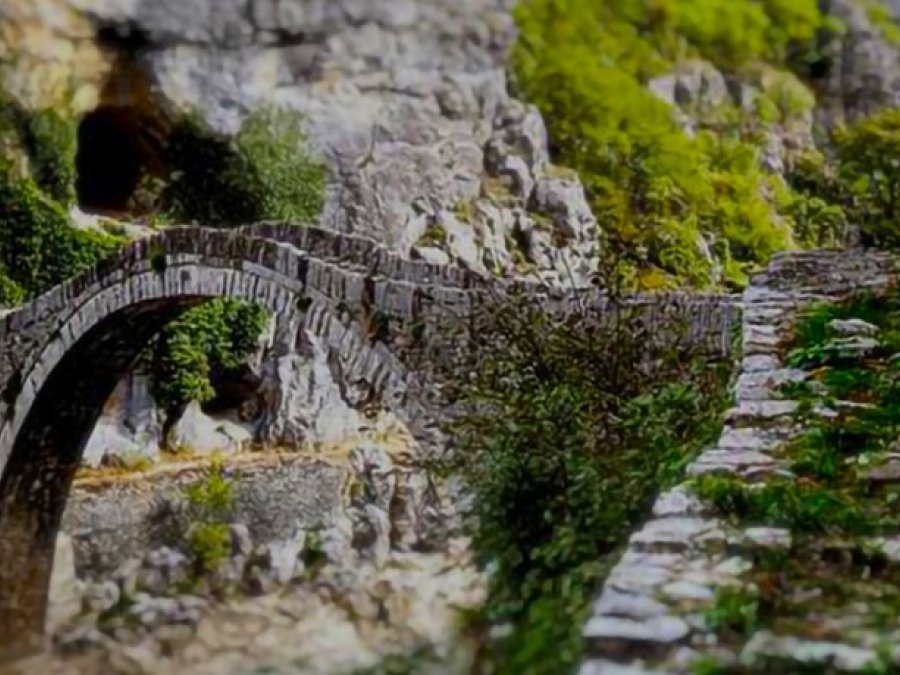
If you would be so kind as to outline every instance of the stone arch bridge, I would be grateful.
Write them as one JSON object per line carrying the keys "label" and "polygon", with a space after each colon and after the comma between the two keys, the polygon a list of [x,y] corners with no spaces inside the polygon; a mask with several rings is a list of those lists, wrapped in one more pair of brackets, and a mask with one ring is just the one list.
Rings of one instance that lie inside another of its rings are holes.
{"label": "stone arch bridge", "polygon": [[[405,260],[371,240],[286,224],[264,224],[228,231],[193,228],[175,229],[129,245],[87,273],[62,284],[24,306],[0,315],[0,659],[42,648],[47,597],[55,539],[68,492],[86,442],[106,399],[154,334],[181,312],[212,297],[227,296],[258,303],[277,316],[275,345],[294,339],[300,327],[315,332],[342,360],[344,366],[366,382],[392,407],[413,423],[427,416],[428,397],[388,343],[373,339],[369,324],[376,313],[424,326],[424,335],[440,333],[435,327],[442,318],[463,316],[470,310],[477,279],[466,270]],[[654,322],[689,312],[690,340],[705,340],[712,354],[729,355],[737,308],[730,299],[711,297],[684,302],[657,298],[648,303]],[[601,307],[598,293],[585,306]]]}

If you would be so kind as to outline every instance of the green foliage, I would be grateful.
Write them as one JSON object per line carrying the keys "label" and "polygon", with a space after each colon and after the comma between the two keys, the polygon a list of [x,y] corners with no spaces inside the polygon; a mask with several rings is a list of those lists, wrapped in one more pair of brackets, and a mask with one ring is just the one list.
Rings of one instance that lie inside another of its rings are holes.
{"label": "green foliage", "polygon": [[25,162],[25,175],[30,176],[46,195],[66,208],[75,200],[75,161],[77,142],[77,125],[73,116],[65,116],[55,109],[27,110],[8,95],[0,90],[0,163],[5,161],[15,163]]}
{"label": "green foliage", "polygon": [[[560,673],[577,661],[582,643],[578,631],[596,583],[602,578],[604,563],[647,510],[660,486],[674,480],[687,460],[717,431],[724,387],[722,370],[697,361],[689,347],[671,352],[654,346],[642,323],[639,310],[624,305],[609,309],[617,319],[612,326],[589,316],[551,316],[526,297],[515,296],[477,308],[468,331],[469,341],[455,363],[467,373],[461,390],[455,392],[467,411],[454,430],[462,446],[457,465],[475,493],[474,544],[483,561],[493,569],[484,620],[490,623],[511,623],[515,629],[509,637],[493,646],[488,656],[498,673]],[[637,365],[658,364],[651,373]]]}
{"label": "green foliage", "polygon": [[187,544],[198,572],[214,572],[228,556],[230,549],[230,529],[226,523],[214,522],[198,522],[192,524],[187,534]]}
{"label": "green foliage", "polygon": [[740,285],[746,282],[746,268],[765,261],[773,252],[795,245],[793,218],[802,217],[805,234],[835,225],[836,213],[821,213],[820,204],[800,204],[783,185],[760,169],[760,123],[781,123],[810,109],[815,99],[795,78],[766,76],[757,112],[771,111],[752,120],[733,109],[697,111],[698,118],[709,121],[692,140],[678,128],[670,108],[646,89],[645,81],[693,57],[701,57],[729,70],[753,61],[783,62],[790,54],[810,47],[823,23],[815,0],[740,0],[725,4],[699,0],[670,0],[648,3],[637,0],[534,0],[520,4],[516,14],[521,36],[513,55],[515,80],[524,95],[538,105],[548,123],[554,156],[581,173],[594,209],[618,261],[637,269],[637,283],[645,287],[671,286],[678,280],[701,286],[724,282]]}
{"label": "green foliage", "polygon": [[876,243],[896,245],[900,239],[900,162],[900,109],[888,109],[848,129],[839,131],[835,137],[837,153],[841,175],[852,195],[853,216]]}
{"label": "green foliage", "polygon": [[223,298],[212,300],[187,312],[164,329],[157,342],[154,362],[155,372],[155,397],[172,412],[193,399],[204,403],[216,394],[210,378],[216,374],[236,371],[255,349],[268,319],[266,312],[262,307],[230,299]]}
{"label": "green foliage", "polygon": [[812,247],[832,247],[841,245],[846,239],[849,223],[845,207],[846,199],[846,189],[822,153],[808,151],[797,156],[789,168],[786,178],[793,189],[785,203],[786,212],[793,219],[796,236],[805,244]]}
{"label": "green foliage", "polygon": [[235,138],[213,132],[196,116],[186,116],[171,130],[166,151],[166,161],[170,174],[159,183],[159,206],[167,220],[213,226],[234,226],[267,219],[294,220],[300,222],[311,222],[318,216],[324,201],[324,168],[306,151],[306,140],[299,115],[287,111],[263,109],[248,116]]}
{"label": "green foliage", "polygon": [[74,198],[76,127],[74,120],[54,110],[28,111],[0,90],[0,306],[15,305],[88,268],[120,246],[123,238],[96,232],[75,229],[68,220],[67,209]]}
{"label": "green foliage", "polygon": [[8,168],[0,167],[0,305],[12,305],[38,294],[93,265],[121,245],[123,239],[96,232],[74,229],[63,207],[41,191],[31,178],[17,176]]}
{"label": "green foliage", "polygon": [[778,525],[808,533],[821,533],[848,532],[860,534],[872,533],[877,527],[853,496],[839,490],[827,488],[813,483],[788,479],[773,479],[758,485],[749,485],[738,478],[706,476],[696,481],[693,488],[699,496],[715,505],[721,512],[737,520],[766,525]]}
{"label": "green foliage", "polygon": [[707,610],[704,618],[708,628],[716,633],[727,632],[742,635],[749,635],[756,629],[759,623],[759,600],[758,593],[751,587],[729,587],[720,588],[716,594],[714,605]]}
{"label": "green foliage", "polygon": [[230,550],[230,531],[228,522],[235,503],[234,480],[227,475],[220,461],[214,461],[209,468],[209,472],[205,480],[188,486],[185,491],[185,497],[194,517],[194,521],[188,531],[187,542],[198,572],[212,572],[227,558]]}

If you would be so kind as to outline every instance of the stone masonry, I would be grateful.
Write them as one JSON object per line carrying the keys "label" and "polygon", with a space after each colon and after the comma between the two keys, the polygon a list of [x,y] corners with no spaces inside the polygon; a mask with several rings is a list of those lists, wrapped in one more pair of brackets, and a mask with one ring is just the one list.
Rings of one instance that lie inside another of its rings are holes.
{"label": "stone masonry", "polygon": [[[152,335],[185,309],[213,296],[229,296],[260,304],[276,316],[275,350],[295,339],[301,327],[319,337],[340,362],[345,376],[366,386],[419,437],[430,432],[429,398],[416,373],[407,371],[389,344],[376,340],[369,329],[375,315],[420,326],[423,341],[442,336],[449,320],[458,322],[479,298],[478,278],[458,268],[405,260],[369,239],[299,227],[260,225],[235,231],[179,229],[134,242],[93,269],[0,318],[0,528],[4,533],[0,554],[7,564],[0,573],[0,632],[12,642],[0,641],[0,648],[30,650],[41,638],[54,542],[70,485],[88,436],[105,401]],[[676,296],[636,297],[657,340],[686,340],[706,346],[711,356],[728,357],[738,309],[730,297]],[[525,289],[550,310],[574,308],[605,315],[612,305],[600,291],[561,294],[534,285]],[[687,323],[687,332],[670,329]]]}
{"label": "stone masonry", "polygon": [[[738,583],[739,576],[751,566],[743,555],[751,546],[774,545],[790,540],[790,531],[777,528],[737,528],[729,526],[691,492],[689,481],[662,494],[654,505],[651,519],[631,537],[624,554],[611,572],[583,631],[588,656],[580,671],[581,675],[610,675],[630,673],[688,673],[700,655],[714,655],[727,661],[739,655],[722,654],[714,635],[706,628],[703,611],[712,605],[718,588]],[[782,348],[799,310],[817,302],[837,300],[861,289],[880,290],[896,285],[900,264],[897,258],[878,253],[814,252],[778,254],[766,272],[757,276],[743,295],[743,359],[734,391],[734,406],[727,414],[718,444],[704,452],[687,468],[688,480],[705,474],[731,474],[749,482],[787,469],[772,454],[777,448],[800,432],[792,416],[798,404],[779,393],[783,384],[805,380],[806,372],[784,366]],[[860,670],[876,653],[838,644],[796,639],[781,646],[782,651],[824,658],[840,670]]]}

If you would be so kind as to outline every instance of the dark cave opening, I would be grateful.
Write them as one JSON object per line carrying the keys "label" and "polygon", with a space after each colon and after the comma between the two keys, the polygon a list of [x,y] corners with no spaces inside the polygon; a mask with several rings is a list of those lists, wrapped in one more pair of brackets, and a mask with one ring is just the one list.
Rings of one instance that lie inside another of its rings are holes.
{"label": "dark cave opening", "polygon": [[83,117],[78,129],[78,150],[76,158],[77,181],[76,186],[79,207],[86,212],[105,214],[133,213],[141,210],[134,198],[144,176],[159,174],[162,161],[162,141],[156,128],[149,117],[130,107],[108,106],[99,108]]}

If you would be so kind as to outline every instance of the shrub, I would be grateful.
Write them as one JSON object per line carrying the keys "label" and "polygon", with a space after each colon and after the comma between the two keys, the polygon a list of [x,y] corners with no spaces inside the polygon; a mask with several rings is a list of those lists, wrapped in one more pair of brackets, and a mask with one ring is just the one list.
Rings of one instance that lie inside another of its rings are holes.
{"label": "shrub", "polygon": [[228,524],[235,503],[234,480],[228,477],[220,461],[213,461],[205,480],[188,486],[185,491],[185,497],[192,511],[194,521],[188,531],[188,545],[198,573],[214,571],[228,555],[230,550],[230,530]]}
{"label": "shrub", "polygon": [[63,207],[44,194],[30,177],[20,178],[7,168],[0,167],[0,269],[3,279],[0,283],[0,304],[15,304],[42,292],[91,266],[112,252],[122,243],[122,239],[101,233],[73,228]]}
{"label": "shrub", "polygon": [[638,310],[624,305],[612,307],[602,320],[594,315],[551,315],[527,297],[490,300],[476,310],[467,329],[468,341],[453,364],[464,383],[451,392],[466,412],[453,427],[461,446],[454,468],[460,470],[474,492],[474,545],[483,562],[493,568],[485,619],[492,623],[512,623],[512,635],[489,650],[497,673],[560,673],[577,661],[580,650],[580,626],[591,595],[608,559],[647,510],[661,485],[675,478],[686,461],[717,428],[724,384],[721,370],[696,360],[690,348],[671,349],[655,346]]}
{"label": "shrub", "polygon": [[191,400],[202,402],[210,400],[216,394],[210,376],[236,371],[255,349],[268,320],[267,312],[261,306],[244,303],[233,299],[222,298],[212,300],[187,312],[163,330],[156,342],[154,364],[154,395],[169,411],[174,412]]}
{"label": "shrub", "polygon": [[27,159],[27,173],[47,196],[67,207],[75,200],[75,162],[77,142],[77,126],[73,116],[65,116],[55,109],[27,110],[5,92],[0,91],[0,142],[7,160],[19,161]]}
{"label": "shrub", "polygon": [[170,133],[166,151],[166,161],[170,174],[159,183],[159,203],[166,220],[212,226],[234,226],[267,219],[277,219],[310,222],[317,217],[323,205],[324,167],[305,150],[305,139],[299,115],[286,111],[263,109],[249,116],[234,138],[214,132],[196,116],[187,116],[178,122]]}
{"label": "shrub", "polygon": [[724,587],[717,592],[714,605],[705,612],[705,623],[710,630],[718,633],[727,632],[745,636],[751,634],[759,625],[759,600],[758,593],[751,587],[744,588]]}

